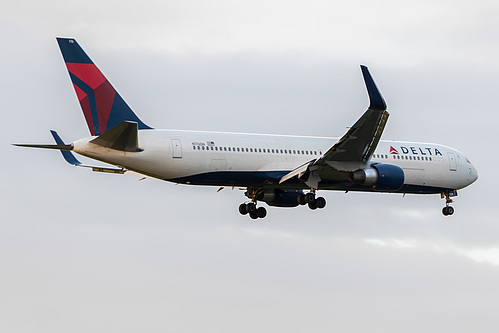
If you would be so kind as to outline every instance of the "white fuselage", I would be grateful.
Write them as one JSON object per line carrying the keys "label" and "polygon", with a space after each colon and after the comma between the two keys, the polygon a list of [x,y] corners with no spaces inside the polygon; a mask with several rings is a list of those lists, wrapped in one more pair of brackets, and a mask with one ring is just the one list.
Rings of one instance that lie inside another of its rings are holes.
{"label": "white fuselage", "polygon": [[[278,182],[281,177],[308,161],[318,158],[338,140],[336,138],[274,135],[172,130],[139,130],[139,146],[144,150],[139,152],[124,152],[102,147],[89,142],[93,137],[74,141],[74,151],[88,157],[115,165],[159,179],[188,184],[220,186],[266,186],[279,187]],[[474,182],[478,177],[476,169],[462,153],[449,147],[437,144],[395,141],[380,141],[371,159],[366,165],[377,163],[396,165],[403,169],[405,177],[404,187],[396,192],[415,193],[438,193],[444,190],[455,190],[460,189]],[[347,173],[337,182],[320,184],[319,189],[356,190],[371,190],[364,187],[357,188],[349,186]],[[302,183],[301,188],[308,187]]]}

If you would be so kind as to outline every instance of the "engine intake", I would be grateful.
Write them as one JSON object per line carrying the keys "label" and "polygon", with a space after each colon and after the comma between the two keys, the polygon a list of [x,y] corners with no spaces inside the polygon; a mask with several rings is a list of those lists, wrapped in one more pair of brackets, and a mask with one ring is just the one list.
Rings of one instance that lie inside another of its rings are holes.
{"label": "engine intake", "polygon": [[403,186],[405,177],[402,168],[395,165],[387,164],[375,164],[368,168],[357,170],[349,174],[349,180],[356,183],[367,186],[380,191],[394,191],[398,190]]}

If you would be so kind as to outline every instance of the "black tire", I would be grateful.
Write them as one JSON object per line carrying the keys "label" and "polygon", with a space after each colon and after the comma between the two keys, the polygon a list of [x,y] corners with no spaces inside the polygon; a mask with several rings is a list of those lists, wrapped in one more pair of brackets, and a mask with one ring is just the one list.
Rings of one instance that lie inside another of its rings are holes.
{"label": "black tire", "polygon": [[267,212],[265,208],[263,207],[259,207],[256,212],[256,214],[258,217],[259,218],[265,218],[267,214]]}
{"label": "black tire", "polygon": [[250,203],[248,204],[247,205],[247,212],[251,214],[252,213],[256,212],[257,208],[255,204],[254,203]]}
{"label": "black tire", "polygon": [[297,197],[297,201],[299,205],[305,205],[306,203],[305,193],[304,195],[303,193],[301,194]]}
{"label": "black tire", "polygon": [[255,220],[258,219],[258,216],[256,211],[254,212],[249,213],[250,218]]}
{"label": "black tire", "polygon": [[315,201],[315,194],[313,193],[307,193],[305,196],[305,201],[310,204],[310,203]]}
{"label": "black tire", "polygon": [[450,206],[449,207],[448,205],[447,210],[448,215],[453,215],[454,213],[454,208]]}
{"label": "black tire", "polygon": [[247,209],[247,205],[243,203],[243,205],[242,203],[239,207],[239,210],[240,214],[245,215],[248,213]]}
{"label": "black tire", "polygon": [[444,207],[442,210],[442,214],[445,216],[446,216],[450,215],[448,213],[448,207]]}
{"label": "black tire", "polygon": [[308,203],[308,207],[312,210],[314,210],[318,208],[316,202],[317,201],[313,201]]}
{"label": "black tire", "polygon": [[316,200],[316,204],[317,208],[321,209],[325,207],[326,205],[326,200],[322,197],[318,197]]}

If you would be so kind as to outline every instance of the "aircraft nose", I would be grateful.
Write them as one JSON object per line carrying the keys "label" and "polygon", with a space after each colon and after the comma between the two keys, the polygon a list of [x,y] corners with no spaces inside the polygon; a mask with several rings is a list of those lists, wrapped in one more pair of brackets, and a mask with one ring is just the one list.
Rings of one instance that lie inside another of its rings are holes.
{"label": "aircraft nose", "polygon": [[474,183],[478,178],[478,172],[474,165],[473,166],[470,162],[470,173],[469,178],[470,184]]}

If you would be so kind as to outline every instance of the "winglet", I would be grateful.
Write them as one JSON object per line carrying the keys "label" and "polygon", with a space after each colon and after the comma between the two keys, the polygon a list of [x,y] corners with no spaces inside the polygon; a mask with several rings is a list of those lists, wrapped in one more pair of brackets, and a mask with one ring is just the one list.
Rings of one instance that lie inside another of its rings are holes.
{"label": "winglet", "polygon": [[361,65],[361,69],[364,77],[364,79],[369,96],[370,100],[370,104],[369,109],[384,111],[387,107],[385,102],[374,81],[367,67],[368,66]]}
{"label": "winglet", "polygon": [[[65,160],[70,164],[77,166],[83,164],[70,152],[72,151],[64,150],[60,150]],[[50,131],[54,139],[58,145],[65,145],[65,144],[56,131],[52,130]]]}

